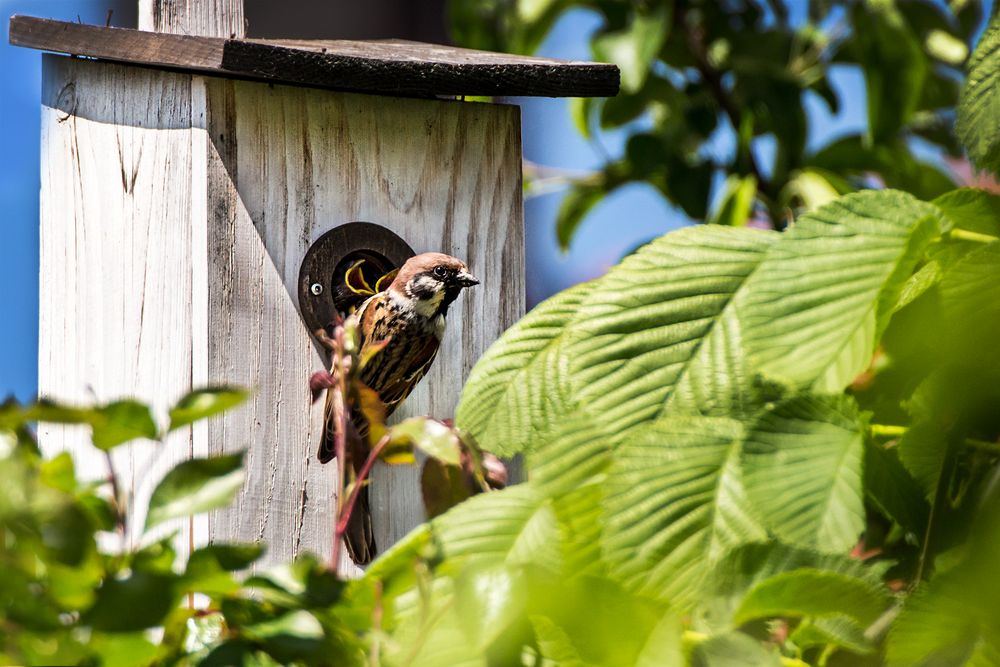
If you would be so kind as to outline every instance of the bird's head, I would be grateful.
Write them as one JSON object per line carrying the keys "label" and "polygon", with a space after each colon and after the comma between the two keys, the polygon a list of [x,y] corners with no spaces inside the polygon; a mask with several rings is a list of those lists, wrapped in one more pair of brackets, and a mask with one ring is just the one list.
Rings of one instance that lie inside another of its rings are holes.
{"label": "bird's head", "polygon": [[408,300],[419,314],[429,317],[445,313],[450,305],[464,288],[479,284],[478,280],[470,272],[464,262],[446,254],[430,252],[417,255],[409,259],[401,268],[389,288],[398,297]]}

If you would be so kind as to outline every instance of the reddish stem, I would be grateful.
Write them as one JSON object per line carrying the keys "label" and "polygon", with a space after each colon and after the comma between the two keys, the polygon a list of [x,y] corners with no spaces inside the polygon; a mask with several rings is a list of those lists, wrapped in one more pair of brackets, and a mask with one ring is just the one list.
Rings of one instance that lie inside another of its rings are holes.
{"label": "reddish stem", "polygon": [[375,463],[378,459],[381,452],[390,441],[389,434],[383,436],[371,451],[361,470],[359,472],[355,481],[354,487],[341,513],[340,518],[336,526],[335,535],[335,539],[339,543],[340,539],[346,530],[353,509],[364,483]]}

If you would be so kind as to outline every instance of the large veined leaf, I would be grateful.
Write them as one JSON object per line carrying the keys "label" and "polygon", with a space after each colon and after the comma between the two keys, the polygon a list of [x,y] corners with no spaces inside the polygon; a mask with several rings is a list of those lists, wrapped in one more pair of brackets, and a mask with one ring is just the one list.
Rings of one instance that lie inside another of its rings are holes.
{"label": "large veined leaf", "polygon": [[601,556],[601,536],[604,492],[605,484],[598,482],[581,486],[566,494],[552,500],[552,504],[559,523],[564,574],[569,577],[592,575],[604,575],[607,569]]}
{"label": "large veined leaf", "polygon": [[699,597],[696,615],[699,630],[718,631],[732,626],[746,596],[771,578],[805,569],[812,571],[839,575],[862,582],[874,592],[882,589],[881,578],[887,565],[868,566],[845,555],[820,553],[814,550],[795,547],[776,542],[746,544],[732,550],[715,563]]}
{"label": "large veined leaf", "polygon": [[551,646],[541,648],[545,657],[556,660],[563,654],[572,661],[573,656],[587,664],[605,667],[634,667],[644,654],[666,653],[667,661],[658,664],[672,665],[680,662],[670,658],[670,653],[679,651],[681,632],[679,619],[667,610],[667,604],[632,595],[615,582],[603,577],[581,577],[569,580],[532,576],[528,574],[529,599],[528,604],[530,619],[547,618],[559,631],[547,635],[550,640],[560,639]]}
{"label": "large veined leaf", "polygon": [[[911,596],[892,628],[887,643],[886,661],[891,667],[946,665],[996,665],[994,661],[979,662],[989,655],[1000,656],[1000,643],[997,639],[1000,628],[995,601],[992,610],[988,610],[981,595],[977,593],[975,582],[961,573],[948,572]],[[991,573],[981,572],[987,578]]]}
{"label": "large veined leaf", "polygon": [[514,565],[533,563],[557,572],[560,564],[558,529],[555,514],[550,503],[529,484],[522,484],[499,491],[479,495],[457,506],[434,520],[432,528],[445,558],[453,560],[474,561],[479,567],[499,564]]}
{"label": "large veined leaf", "polygon": [[873,143],[886,143],[896,137],[917,109],[928,68],[927,60],[919,41],[895,6],[889,3],[855,4],[855,24],[865,26],[853,35],[858,44],[860,58],[866,81],[866,93],[870,138]]}
{"label": "large veined leaf", "polygon": [[959,100],[956,132],[977,167],[1000,171],[1000,125],[996,122],[1000,115],[1000,14],[994,12],[991,20],[969,62],[967,79]]}
{"label": "large veined leaf", "polygon": [[570,416],[559,426],[553,430],[551,440],[528,453],[527,464],[530,482],[543,494],[549,496],[559,495],[580,487],[591,478],[604,471],[610,461],[612,439],[599,428],[599,422],[584,413],[578,413]]}
{"label": "large veined leaf", "polygon": [[480,446],[499,455],[511,455],[529,448],[532,443],[544,441],[544,435],[558,415],[569,410],[571,381],[568,375],[569,363],[565,353],[564,341],[575,333],[568,326],[581,302],[587,297],[591,286],[589,282],[563,292],[539,305],[494,343],[474,368],[466,384],[456,414],[456,424],[474,434]]}
{"label": "large veined leaf", "polygon": [[854,400],[845,396],[823,397],[805,395],[789,399],[765,410],[749,428],[740,454],[746,493],[769,529],[787,541],[815,547],[825,551],[846,553],[857,541],[864,526],[862,475],[863,444],[862,427]]}
{"label": "large veined leaf", "polygon": [[809,568],[803,568],[773,576],[758,584],[746,594],[735,614],[735,622],[740,625],[756,618],[784,617],[818,617],[841,614],[849,615],[864,627],[874,622],[887,607],[888,596],[884,588],[876,587],[861,579],[838,573]]}
{"label": "large veined leaf", "polygon": [[935,199],[932,203],[940,209],[946,221],[953,227],[983,234],[996,236],[1000,235],[1000,195],[974,188],[958,188]]}
{"label": "large veined leaf", "polygon": [[692,595],[706,572],[710,571],[712,560],[739,543],[766,540],[766,534],[755,519],[749,515],[737,468],[739,447],[743,431],[739,421],[721,418],[679,417],[665,418],[633,434],[617,451],[606,484],[604,552],[613,573],[638,592],[673,600]]}
{"label": "large veined leaf", "polygon": [[996,333],[1000,324],[1000,240],[981,246],[944,269],[940,285],[941,298],[950,354],[975,366],[989,366],[994,372],[1000,370],[1000,356],[996,344]]}
{"label": "large veined leaf", "polygon": [[755,367],[766,376],[792,386],[833,393],[843,390],[870,362],[879,334],[883,331],[904,284],[930,241],[939,233],[938,209],[905,193],[885,190],[860,192],[842,198],[801,217],[773,247],[747,284],[748,296],[740,310],[746,344]]}
{"label": "large veined leaf", "polygon": [[728,414],[747,402],[752,374],[743,365],[740,328],[733,302],[778,235],[760,230],[702,226],[675,231],[645,246],[596,282],[571,325],[582,332],[567,344],[577,405],[599,418],[618,439],[625,439],[627,430],[666,412]]}

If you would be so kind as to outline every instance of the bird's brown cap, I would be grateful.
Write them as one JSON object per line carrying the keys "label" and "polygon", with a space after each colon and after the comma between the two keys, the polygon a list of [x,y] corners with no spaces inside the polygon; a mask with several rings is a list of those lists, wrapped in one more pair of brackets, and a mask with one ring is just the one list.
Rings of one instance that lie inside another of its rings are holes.
{"label": "bird's brown cap", "polygon": [[441,266],[459,273],[466,273],[471,280],[470,284],[478,283],[468,270],[467,265],[459,259],[446,254],[435,252],[426,252],[412,257],[406,261],[393,281],[390,288],[402,292],[411,279],[421,274],[433,271],[435,267]]}

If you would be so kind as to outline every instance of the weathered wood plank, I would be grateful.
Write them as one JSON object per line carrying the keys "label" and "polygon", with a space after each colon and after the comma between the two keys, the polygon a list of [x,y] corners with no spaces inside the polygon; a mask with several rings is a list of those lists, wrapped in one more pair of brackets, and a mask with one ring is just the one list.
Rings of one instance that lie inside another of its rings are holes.
{"label": "weathered wood plank", "polygon": [[[248,409],[210,424],[209,444],[215,452],[251,445],[251,478],[233,509],[214,515],[211,536],[268,541],[272,559],[281,560],[304,550],[330,553],[334,468],[315,462],[322,405],[310,406],[307,378],[324,363],[296,309],[299,265],[309,245],[333,226],[356,220],[380,223],[404,238],[417,251],[440,250],[465,259],[483,282],[452,307],[445,339],[433,368],[395,418],[424,414],[451,417],[464,379],[485,348],[524,312],[523,222],[521,205],[519,116],[517,107],[384,98],[206,78],[209,115],[207,125],[218,162],[211,168],[209,250],[210,379],[255,384],[258,393]],[[416,467],[378,468],[371,488],[377,542],[383,550],[423,519]]]}
{"label": "weathered wood plank", "polygon": [[[191,117],[189,76],[52,56],[43,57],[42,130],[39,392],[44,397],[86,404],[132,396],[153,404],[162,423],[169,404],[191,389],[191,145],[187,130]],[[182,429],[170,435],[163,444],[143,442],[114,451],[115,467],[139,511],[130,516],[127,544],[137,544],[152,487],[170,467],[191,455],[191,430]],[[83,478],[95,479],[107,476],[106,460],[89,443],[89,435],[84,429],[42,425],[38,435],[45,452],[71,451]],[[177,521],[160,531],[182,530],[179,549],[186,550],[189,522]]]}
{"label": "weathered wood plank", "polygon": [[210,36],[228,38],[244,37],[245,33],[245,24],[243,6],[243,0],[140,0],[139,7],[138,26],[140,30],[188,35]]}
{"label": "weathered wood plank", "polygon": [[337,89],[414,96],[454,96],[469,95],[579,97],[616,95],[619,87],[619,71],[615,65],[519,56],[403,41],[353,41],[249,40],[159,33],[16,16],[10,20],[10,42],[15,45],[117,61]]}

